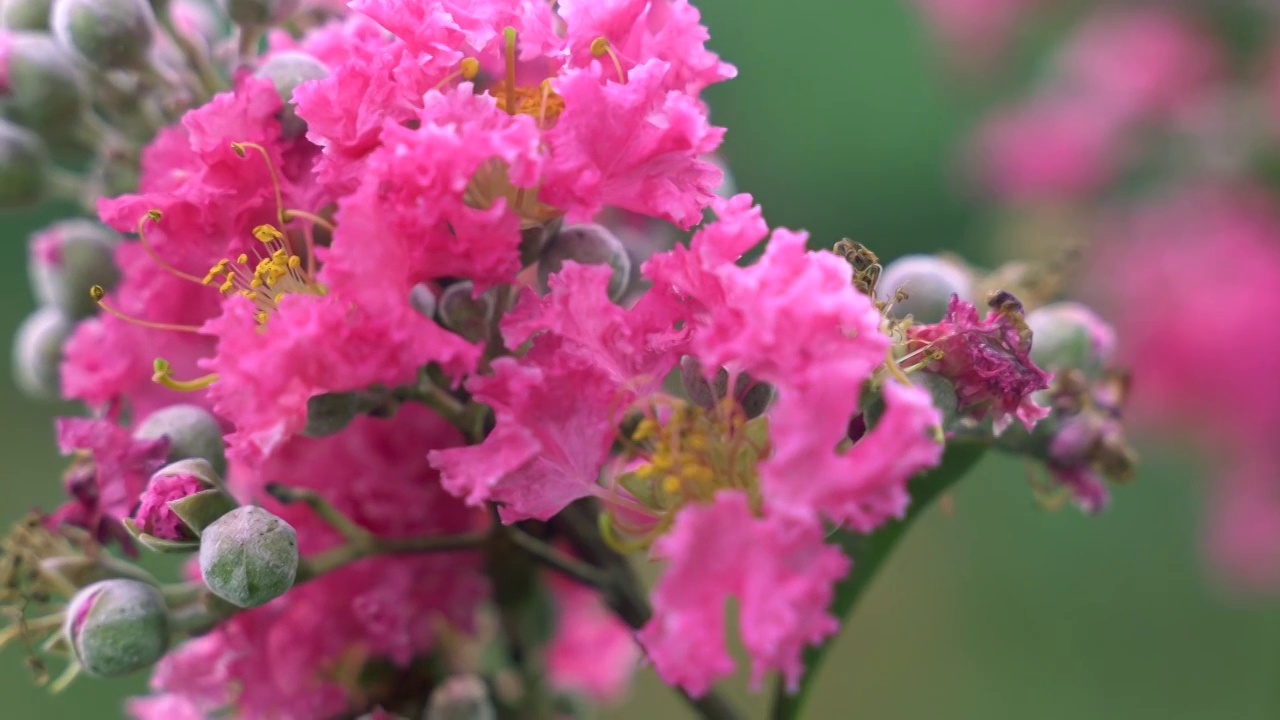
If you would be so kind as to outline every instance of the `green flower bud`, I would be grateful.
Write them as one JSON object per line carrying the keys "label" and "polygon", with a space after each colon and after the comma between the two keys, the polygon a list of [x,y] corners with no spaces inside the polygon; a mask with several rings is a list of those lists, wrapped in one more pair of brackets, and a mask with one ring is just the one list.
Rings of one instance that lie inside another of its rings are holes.
{"label": "green flower bud", "polygon": [[[928,391],[934,406],[942,414],[942,430],[948,433],[961,419],[958,409],[958,399],[954,385],[944,377],[927,371],[915,371],[908,376],[912,384]],[[861,403],[866,431],[873,429],[885,412],[885,405],[883,397],[878,391],[865,393]],[[898,382],[890,379],[885,382]]]}
{"label": "green flower bud", "polygon": [[295,582],[299,561],[299,555],[296,532],[288,523],[263,508],[255,506],[242,506],[228,513],[207,527],[200,537],[199,564],[204,582],[214,594],[239,607],[247,608],[259,606],[284,594]]}
{"label": "green flower bud", "polygon": [[568,225],[549,238],[539,258],[538,265],[539,284],[546,289],[549,276],[561,270],[567,260],[585,264],[607,264],[614,270],[608,286],[608,293],[611,300],[617,301],[626,294],[631,275],[631,261],[624,245],[612,231],[599,224]]}
{"label": "green flower bud", "polygon": [[299,4],[298,0],[221,0],[224,8],[229,18],[235,23],[242,26],[257,27],[266,27],[280,22],[292,15],[297,9]]}
{"label": "green flower bud", "polygon": [[75,595],[68,608],[64,628],[65,635],[80,665],[90,674],[101,677],[116,677],[126,675],[150,666],[164,654],[169,644],[169,625],[165,602],[159,590],[151,584],[133,580],[113,579],[99,582],[85,588]]}
{"label": "green flower bud", "polygon": [[411,307],[427,318],[433,318],[437,312],[438,304],[436,294],[429,285],[422,283],[418,283],[413,286],[409,293],[409,303]]}
{"label": "green flower bud", "polygon": [[461,281],[452,284],[440,295],[438,305],[438,317],[441,324],[470,341],[479,342],[487,336],[491,319],[494,313],[496,303],[494,293],[488,290],[479,297],[474,297],[474,285],[469,281]]}
{"label": "green flower bud", "polygon": [[[695,357],[687,355],[680,359],[680,377],[685,390],[686,397],[694,404],[706,408],[713,408],[728,392],[728,371],[724,368],[720,368],[713,381],[706,379],[701,364]],[[755,380],[746,373],[740,373],[735,382],[734,397],[748,419],[758,417],[768,408],[776,393],[772,385]]]}
{"label": "green flower bud", "polygon": [[13,363],[16,384],[28,396],[41,399],[53,399],[59,395],[60,375],[60,365],[63,347],[73,328],[73,324],[57,309],[50,307],[43,307],[31,314],[20,327],[14,340]]}
{"label": "green flower bud", "polygon": [[154,14],[147,0],[54,0],[51,23],[54,35],[62,45],[91,65],[108,70],[129,70],[145,67],[148,63],[155,30]]}
{"label": "green flower bud", "polygon": [[307,419],[302,434],[309,437],[325,437],[339,432],[358,416],[369,409],[360,392],[335,392],[311,396],[307,402]]}
{"label": "green flower bud", "polygon": [[226,460],[222,429],[215,417],[202,407],[190,404],[177,404],[155,411],[142,420],[134,431],[133,436],[139,440],[153,440],[165,436],[169,441],[168,462],[174,462],[190,458],[199,458],[208,462],[218,476],[226,473]]}
{"label": "green flower bud", "polygon": [[0,210],[36,205],[45,198],[51,160],[45,145],[39,137],[30,131],[5,120],[0,120]]}
{"label": "green flower bud", "polygon": [[314,57],[300,52],[282,52],[272,56],[258,69],[257,76],[271,81],[284,104],[280,116],[283,138],[292,139],[299,137],[305,133],[307,126],[305,121],[296,114],[296,106],[292,99],[294,90],[304,82],[325,77],[328,73],[327,67]]}
{"label": "green flower bud", "polygon": [[900,258],[886,265],[876,285],[876,297],[891,304],[889,315],[896,318],[903,318],[910,314],[918,323],[935,323],[943,319],[953,293],[965,301],[972,298],[974,278],[968,270],[956,262],[930,255],[908,255]]}
{"label": "green flower bud", "polygon": [[120,238],[115,232],[98,223],[86,220],[74,219],[57,222],[32,236],[30,243],[29,275],[36,297],[41,303],[55,306],[70,319],[81,319],[94,314],[98,309],[88,290],[96,285],[110,291],[116,284],[120,275],[114,256]]}
{"label": "green flower bud", "polygon": [[433,690],[429,698],[424,720],[496,720],[497,714],[484,681],[476,675],[457,675],[447,679]]}
{"label": "green flower bud", "polygon": [[0,0],[0,25],[11,30],[23,30],[44,31],[49,28],[50,10],[53,0]]}
{"label": "green flower bud", "polygon": [[5,118],[47,137],[66,137],[81,123],[88,101],[84,77],[71,56],[51,37],[45,34],[21,32],[12,34],[1,42],[7,42],[7,88],[0,95],[0,112]]}
{"label": "green flower bud", "polygon": [[1110,362],[1114,354],[1116,343],[1115,332],[1091,310],[1082,304],[1071,302],[1060,302],[1038,308],[1027,315],[1025,320],[1032,331],[1031,358],[1038,367],[1052,372],[1064,369],[1079,369],[1089,373],[1097,372]]}

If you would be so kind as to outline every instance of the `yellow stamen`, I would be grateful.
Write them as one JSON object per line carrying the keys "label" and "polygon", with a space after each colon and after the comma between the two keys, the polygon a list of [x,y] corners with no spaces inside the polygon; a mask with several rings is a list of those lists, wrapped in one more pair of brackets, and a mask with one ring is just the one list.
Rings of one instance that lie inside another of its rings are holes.
{"label": "yellow stamen", "polygon": [[626,76],[622,68],[620,60],[616,53],[612,48],[607,38],[601,36],[594,39],[590,45],[590,50],[594,58],[600,58],[606,55],[611,59],[617,73],[620,83],[626,84]]}
{"label": "yellow stamen", "polygon": [[125,321],[140,326],[155,329],[198,333],[201,329],[197,326],[164,323],[140,319],[128,315],[110,306],[104,301],[105,291],[101,286],[95,285],[90,288],[90,296],[100,309]]}
{"label": "yellow stamen", "polygon": [[190,380],[177,380],[172,377],[172,367],[170,363],[162,358],[157,358],[153,365],[154,370],[152,380],[164,387],[178,391],[187,392],[203,390],[218,380],[218,374],[212,374]]}
{"label": "yellow stamen", "polygon": [[144,249],[153,260],[163,269],[179,278],[199,284],[203,284],[200,278],[180,270],[170,264],[161,258],[149,241],[144,230],[147,221],[157,222],[163,217],[159,210],[152,209],[139,219],[137,226],[137,233]]}
{"label": "yellow stamen", "polygon": [[460,77],[464,80],[469,81],[473,80],[478,74],[480,69],[480,65],[478,59],[471,57],[464,57],[459,64],[459,68],[445,77],[438,83],[434,86],[433,90],[439,90],[449,83],[453,80]]}
{"label": "yellow stamen", "polygon": [[276,203],[278,221],[282,226],[285,222],[282,187],[277,172],[266,148],[256,143],[248,142],[233,142],[230,147],[241,157],[246,157],[246,149],[252,149],[259,153],[266,162],[274,192]]}

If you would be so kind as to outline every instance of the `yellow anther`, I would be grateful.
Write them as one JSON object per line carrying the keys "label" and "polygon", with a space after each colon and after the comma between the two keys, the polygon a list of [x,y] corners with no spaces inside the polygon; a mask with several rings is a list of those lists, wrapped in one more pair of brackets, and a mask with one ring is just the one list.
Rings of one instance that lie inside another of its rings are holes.
{"label": "yellow anther", "polygon": [[668,495],[675,495],[679,493],[682,488],[681,478],[670,474],[663,477],[662,482],[662,491]]}
{"label": "yellow anther", "polygon": [[288,260],[288,267],[295,270],[300,268],[302,264],[301,258],[295,255],[296,256],[290,256]]}
{"label": "yellow anther", "polygon": [[656,473],[656,469],[650,464],[644,464],[634,470],[634,474],[642,479],[651,479]]}
{"label": "yellow anther", "polygon": [[244,297],[253,300],[258,297],[258,293],[250,290],[242,290],[240,294]]}
{"label": "yellow anther", "polygon": [[656,435],[659,429],[657,422],[650,418],[643,418],[636,426],[631,435],[631,438],[636,441],[642,441]]}
{"label": "yellow anther", "polygon": [[703,433],[695,433],[684,439],[684,445],[694,451],[698,451],[705,450],[708,446],[708,437]]}
{"label": "yellow anther", "polygon": [[158,384],[170,389],[184,392],[201,390],[208,387],[218,380],[218,374],[212,374],[189,380],[177,380],[172,377],[172,367],[170,363],[162,358],[156,358],[153,365],[154,370],[152,380]]}
{"label": "yellow anther", "polygon": [[237,155],[242,158],[246,157],[245,144],[237,142],[232,142],[230,146]]}
{"label": "yellow anther", "polygon": [[466,80],[471,80],[475,78],[479,72],[480,66],[478,59],[471,57],[464,57],[460,63],[460,68],[461,76]]}
{"label": "yellow anther", "polygon": [[268,313],[265,311],[258,311],[255,315],[256,320],[261,324],[266,324],[268,317]]}
{"label": "yellow anther", "polygon": [[237,264],[247,264],[248,261],[248,257],[246,253],[241,253],[237,258]]}
{"label": "yellow anther", "polygon": [[599,36],[590,43],[590,50],[593,56],[597,58],[604,56],[608,53],[610,46],[608,40],[603,36]]}
{"label": "yellow anther", "polygon": [[654,454],[651,463],[656,469],[664,471],[669,470],[674,467],[674,460],[668,451],[660,451]]}
{"label": "yellow anther", "polygon": [[284,236],[282,232],[272,225],[268,224],[263,224],[255,227],[252,232],[256,239],[264,243],[268,243],[273,241],[282,240]]}
{"label": "yellow anther", "polygon": [[90,295],[94,302],[101,302],[105,295],[105,291],[103,287],[99,285],[93,285],[90,289]]}
{"label": "yellow anther", "polygon": [[219,292],[225,293],[229,293],[233,289],[234,285],[233,281],[227,280],[219,287]]}

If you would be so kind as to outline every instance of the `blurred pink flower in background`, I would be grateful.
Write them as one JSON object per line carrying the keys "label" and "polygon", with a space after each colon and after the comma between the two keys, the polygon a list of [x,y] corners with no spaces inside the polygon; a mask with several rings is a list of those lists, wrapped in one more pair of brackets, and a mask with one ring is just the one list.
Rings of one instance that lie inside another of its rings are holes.
{"label": "blurred pink flower in background", "polygon": [[914,0],[933,33],[937,35],[950,53],[957,58],[981,63],[998,57],[1008,44],[1020,21],[1040,0]]}

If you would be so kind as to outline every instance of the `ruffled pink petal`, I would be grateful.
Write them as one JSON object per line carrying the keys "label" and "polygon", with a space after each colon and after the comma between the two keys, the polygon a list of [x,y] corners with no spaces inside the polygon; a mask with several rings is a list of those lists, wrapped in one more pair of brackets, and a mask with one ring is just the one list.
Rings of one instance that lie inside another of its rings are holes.
{"label": "ruffled pink petal", "polygon": [[554,577],[551,583],[557,606],[556,632],[546,647],[546,658],[549,680],[553,686],[565,691],[581,694],[597,702],[612,703],[622,700],[639,665],[641,654],[632,630],[624,624],[608,609],[599,593],[577,582]]}

